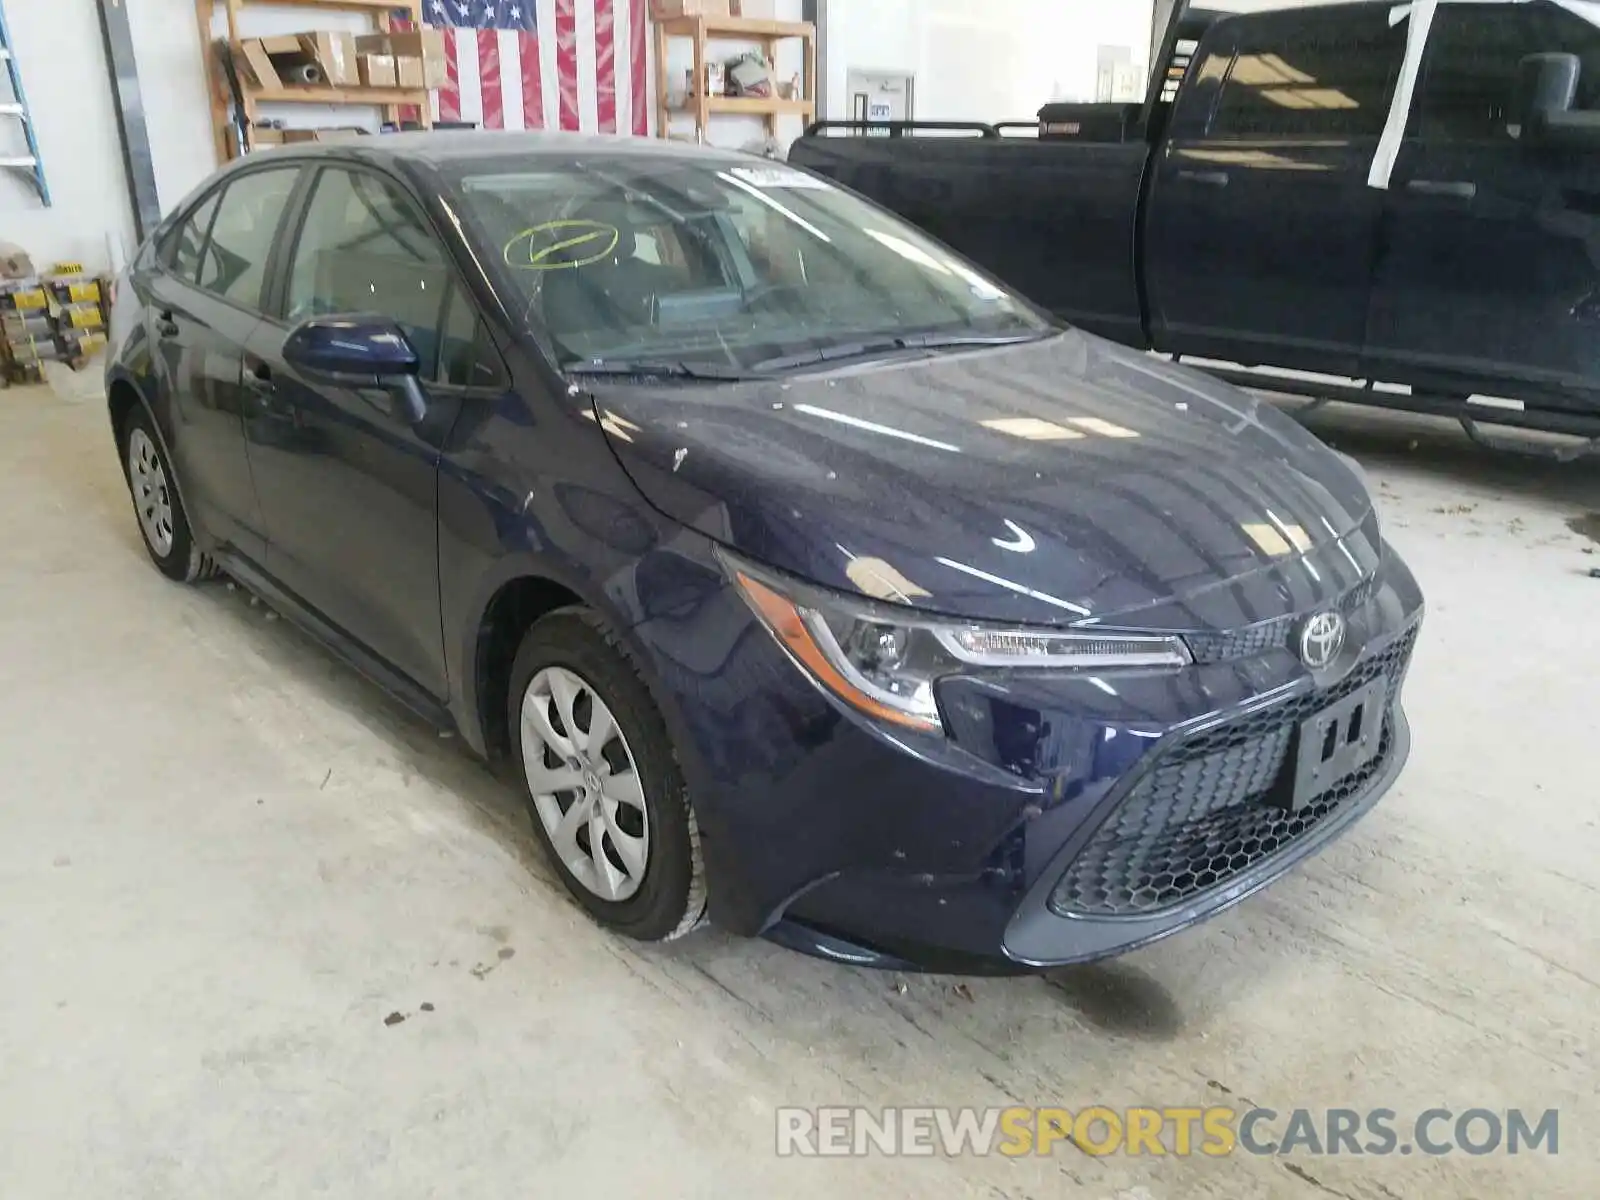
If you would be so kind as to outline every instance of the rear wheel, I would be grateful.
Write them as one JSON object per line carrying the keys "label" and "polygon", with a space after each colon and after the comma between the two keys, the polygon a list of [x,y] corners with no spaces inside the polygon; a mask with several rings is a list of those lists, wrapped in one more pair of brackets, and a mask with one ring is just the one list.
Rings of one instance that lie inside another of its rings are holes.
{"label": "rear wheel", "polygon": [[142,538],[152,560],[162,573],[179,582],[193,582],[212,576],[217,572],[209,557],[198,549],[176,486],[173,471],[149,417],[143,407],[136,407],[124,423],[122,444],[124,469]]}
{"label": "rear wheel", "polygon": [[541,619],[526,634],[513,665],[508,716],[515,756],[540,840],[568,890],[595,919],[622,934],[644,941],[669,940],[692,930],[704,917],[705,891],[697,828],[684,782],[663,721],[646,687],[618,642],[590,611],[568,608]]}

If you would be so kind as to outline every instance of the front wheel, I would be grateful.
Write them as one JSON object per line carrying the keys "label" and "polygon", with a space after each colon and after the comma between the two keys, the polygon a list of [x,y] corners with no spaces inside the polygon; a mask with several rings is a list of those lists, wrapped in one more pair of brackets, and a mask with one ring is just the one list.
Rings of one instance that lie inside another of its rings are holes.
{"label": "front wheel", "polygon": [[524,638],[513,667],[508,714],[513,746],[538,836],[569,892],[599,923],[640,941],[664,941],[683,935],[700,923],[705,909],[705,890],[697,825],[666,727],[649,693],[620,644],[588,609],[562,609],[536,622]]}
{"label": "front wheel", "polygon": [[216,574],[209,556],[199,550],[176,486],[174,474],[147,412],[136,407],[124,423],[122,444],[124,469],[144,545],[160,572],[179,582],[194,582]]}

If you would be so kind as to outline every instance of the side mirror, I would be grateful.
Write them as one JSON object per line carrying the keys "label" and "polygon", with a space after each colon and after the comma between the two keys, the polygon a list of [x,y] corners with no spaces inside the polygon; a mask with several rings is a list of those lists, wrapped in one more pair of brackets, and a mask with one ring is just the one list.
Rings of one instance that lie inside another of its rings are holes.
{"label": "side mirror", "polygon": [[1574,111],[1582,65],[1576,54],[1546,53],[1528,56],[1520,63],[1511,132],[1526,145],[1577,148],[1600,147],[1600,112]]}
{"label": "side mirror", "polygon": [[401,327],[385,316],[365,314],[315,316],[299,323],[289,333],[282,349],[285,360],[304,374],[354,388],[386,392],[389,411],[395,419],[411,425],[420,422],[426,413],[426,396],[417,377],[421,362]]}

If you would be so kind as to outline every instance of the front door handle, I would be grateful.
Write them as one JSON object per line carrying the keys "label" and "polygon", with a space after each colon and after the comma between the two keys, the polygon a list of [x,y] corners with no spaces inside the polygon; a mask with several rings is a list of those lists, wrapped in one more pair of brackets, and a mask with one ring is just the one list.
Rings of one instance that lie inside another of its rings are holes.
{"label": "front door handle", "polygon": [[245,381],[247,385],[262,390],[271,390],[273,386],[273,374],[271,366],[266,361],[248,356],[245,361]]}
{"label": "front door handle", "polygon": [[1176,178],[1180,181],[1215,187],[1228,187],[1230,180],[1230,175],[1224,171],[1201,171],[1181,169],[1176,173]]}
{"label": "front door handle", "polygon": [[173,309],[162,309],[156,315],[156,322],[155,326],[157,333],[160,337],[175,337],[179,335],[180,329],[174,318]]}
{"label": "front door handle", "polygon": [[1414,179],[1406,184],[1406,190],[1421,195],[1436,196],[1469,201],[1475,199],[1477,192],[1477,185],[1469,181]]}

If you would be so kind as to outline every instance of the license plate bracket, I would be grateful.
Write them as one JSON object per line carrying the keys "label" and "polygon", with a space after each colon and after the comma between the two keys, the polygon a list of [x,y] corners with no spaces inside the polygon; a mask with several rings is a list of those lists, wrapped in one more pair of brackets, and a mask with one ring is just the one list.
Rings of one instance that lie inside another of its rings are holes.
{"label": "license plate bracket", "polygon": [[1388,680],[1380,679],[1338,702],[1324,708],[1303,722],[1298,729],[1296,773],[1289,808],[1298,811],[1347,776],[1358,771],[1375,757],[1380,749],[1388,698]]}

